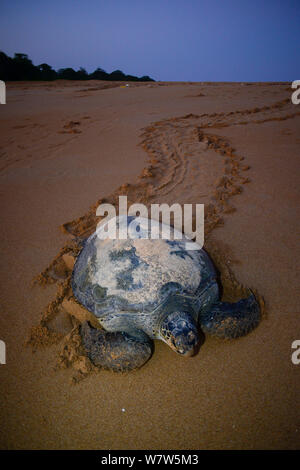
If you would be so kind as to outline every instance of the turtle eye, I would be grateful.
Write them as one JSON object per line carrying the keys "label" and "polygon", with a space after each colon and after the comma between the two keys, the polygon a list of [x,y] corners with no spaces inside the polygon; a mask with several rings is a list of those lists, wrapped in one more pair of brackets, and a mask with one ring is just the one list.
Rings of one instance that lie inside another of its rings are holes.
{"label": "turtle eye", "polygon": [[192,342],[195,340],[195,336],[194,332],[190,331],[187,336],[189,341]]}

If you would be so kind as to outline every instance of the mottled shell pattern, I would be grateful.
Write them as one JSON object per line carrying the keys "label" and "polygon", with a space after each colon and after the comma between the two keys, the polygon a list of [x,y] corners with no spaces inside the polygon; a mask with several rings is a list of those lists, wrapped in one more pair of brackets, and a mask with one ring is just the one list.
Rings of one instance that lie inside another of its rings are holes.
{"label": "mottled shell pattern", "polygon": [[[95,314],[102,326],[109,331],[126,330],[129,324],[144,331],[152,338],[156,338],[160,320],[166,304],[174,295],[194,308],[196,318],[200,309],[207,308],[218,298],[218,292],[213,265],[205,251],[173,228],[152,220],[139,217],[120,216],[99,227],[96,232],[87,239],[78,257],[73,271],[72,286],[75,297],[90,311]],[[118,230],[127,227],[128,237],[123,239],[112,237],[112,231],[115,223]],[[150,238],[156,229],[157,239]]]}

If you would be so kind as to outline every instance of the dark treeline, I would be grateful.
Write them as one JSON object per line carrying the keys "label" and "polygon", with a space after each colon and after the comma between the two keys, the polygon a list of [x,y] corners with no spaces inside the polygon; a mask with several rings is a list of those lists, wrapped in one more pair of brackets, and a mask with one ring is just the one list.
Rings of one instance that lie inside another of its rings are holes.
{"label": "dark treeline", "polygon": [[56,71],[49,65],[45,63],[35,66],[25,53],[15,53],[13,58],[9,57],[5,53],[0,51],[0,79],[5,81],[28,80],[45,80],[47,81],[59,79],[76,80],[87,80],[91,79],[104,80],[129,81],[155,81],[148,76],[138,77],[124,74],[121,70],[116,70],[111,73],[108,73],[99,67],[93,72],[89,74],[87,72],[83,67],[76,71],[72,68],[63,68]]}

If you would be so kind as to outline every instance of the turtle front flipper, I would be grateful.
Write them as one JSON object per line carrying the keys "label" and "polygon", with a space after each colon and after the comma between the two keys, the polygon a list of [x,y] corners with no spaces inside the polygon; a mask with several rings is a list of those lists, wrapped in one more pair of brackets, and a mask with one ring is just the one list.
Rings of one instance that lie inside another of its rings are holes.
{"label": "turtle front flipper", "polygon": [[261,317],[260,307],[254,295],[252,294],[247,298],[243,299],[235,303],[219,302],[214,303],[208,312],[200,313],[199,319],[200,325],[203,332],[223,339],[237,338],[247,334],[259,324]]}
{"label": "turtle front flipper", "polygon": [[123,331],[109,332],[91,327],[87,321],[82,324],[80,332],[85,349],[90,360],[98,367],[111,370],[118,372],[124,372],[139,368],[146,363],[152,354],[153,346],[152,340],[147,335],[140,331],[129,333]]}

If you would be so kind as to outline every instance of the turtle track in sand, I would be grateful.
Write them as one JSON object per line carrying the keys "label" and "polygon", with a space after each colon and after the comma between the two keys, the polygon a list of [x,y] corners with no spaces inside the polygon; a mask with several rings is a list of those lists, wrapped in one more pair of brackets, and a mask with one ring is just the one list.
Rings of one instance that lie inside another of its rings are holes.
{"label": "turtle track in sand", "polygon": [[128,195],[128,202],[140,202],[146,204],[176,201],[176,192],[184,193],[186,185],[190,188],[194,186],[196,195],[198,186],[195,176],[195,167],[199,162],[201,156],[206,165],[210,150],[222,156],[222,168],[219,178],[214,183],[215,187],[212,195],[202,195],[200,190],[200,196],[206,198],[206,234],[210,233],[214,226],[222,223],[221,214],[235,211],[233,207],[228,207],[229,198],[243,191],[241,186],[251,181],[244,173],[250,168],[246,164],[243,156],[237,155],[229,140],[214,134],[211,130],[238,125],[257,124],[273,121],[287,120],[300,115],[300,111],[286,113],[290,99],[285,99],[269,106],[228,112],[196,115],[192,114],[163,120],[150,125],[142,130],[140,146],[148,153],[149,165],[144,168],[136,184],[124,184],[109,196],[101,199],[82,217],[66,223],[62,227],[63,231],[77,237],[85,236],[92,233],[100,219],[95,217],[95,209],[100,203],[109,202],[117,206],[119,194]]}
{"label": "turtle track in sand", "polygon": [[[95,229],[101,218],[95,216],[97,206],[104,202],[113,204],[117,208],[119,195],[127,195],[129,204],[139,202],[149,206],[154,203],[205,203],[205,246],[220,273],[224,292],[224,299],[232,301],[247,295],[248,290],[238,282],[224,255],[210,240],[210,235],[213,230],[224,223],[224,216],[235,211],[231,199],[242,192],[244,186],[251,181],[245,174],[250,169],[243,156],[238,155],[228,139],[214,134],[213,130],[237,125],[260,124],[265,122],[286,120],[300,115],[300,111],[290,112],[290,99],[288,98],[268,106],[225,112],[196,115],[192,114],[158,121],[143,129],[140,144],[148,155],[149,164],[142,171],[135,184],[124,184],[108,196],[97,201],[87,213],[77,219],[63,224],[62,231],[72,236],[50,264],[34,281],[42,285],[57,283],[58,289],[56,297],[41,314],[40,324],[32,329],[27,342],[33,346],[56,343],[64,338],[58,364],[67,368],[72,363],[77,370],[76,381],[87,373],[95,370],[84,355],[81,348],[77,322],[73,320],[73,330],[65,337],[49,329],[49,323],[60,313],[63,300],[72,298],[70,283],[71,272],[65,268],[62,258],[64,254],[70,253],[76,257],[80,249],[79,241],[90,235]],[[212,154],[214,170],[217,162],[219,175],[211,185],[210,194],[202,194],[199,185],[201,174],[201,165],[207,165]],[[264,299],[256,292],[257,297],[264,313]],[[198,200],[189,200],[189,193],[197,195]],[[184,200],[176,201],[179,193]]]}

